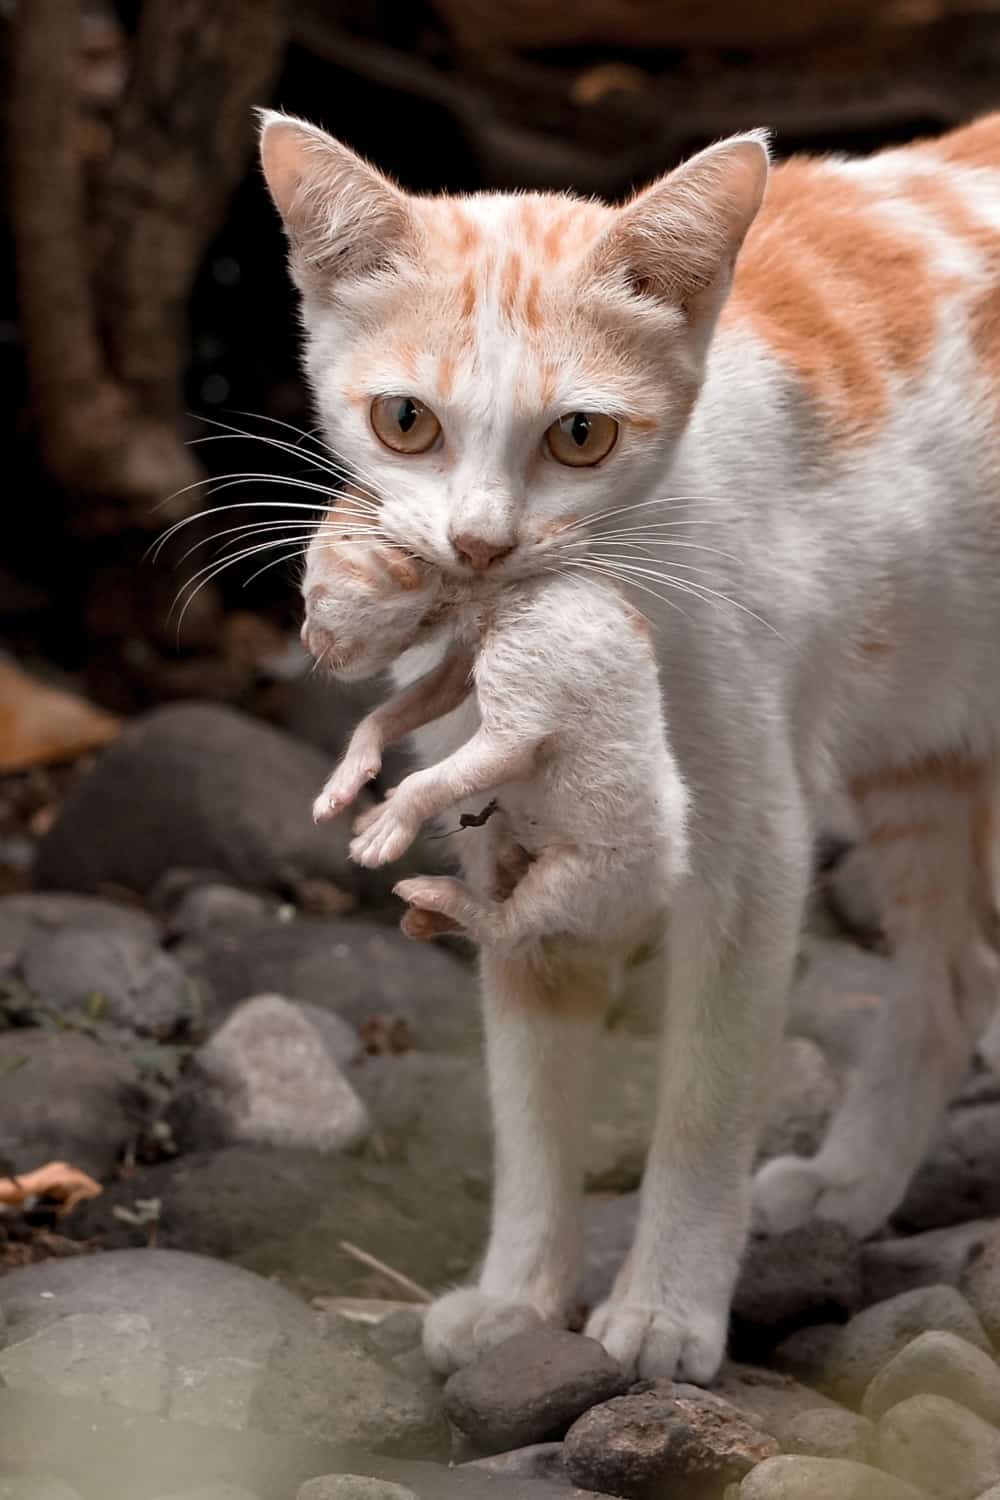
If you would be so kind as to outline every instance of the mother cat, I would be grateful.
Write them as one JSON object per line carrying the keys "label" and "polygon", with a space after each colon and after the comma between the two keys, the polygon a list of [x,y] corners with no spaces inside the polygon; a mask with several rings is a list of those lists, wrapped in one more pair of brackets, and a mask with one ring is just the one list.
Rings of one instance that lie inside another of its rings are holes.
{"label": "mother cat", "polygon": [[[411,198],[318,129],[273,113],[263,121],[263,170],[289,235],[292,273],[302,294],[307,366],[324,434],[377,503],[381,533],[450,575],[499,581],[550,568],[581,568],[626,579],[657,632],[668,733],[690,797],[691,870],[671,896],[660,1100],[631,1255],[588,1328],[629,1371],[707,1382],[723,1357],[728,1309],[751,1207],[775,1230],[821,1214],[867,1235],[898,1205],[996,999],[997,933],[990,868],[1000,722],[1000,115],[940,139],[858,161],[791,161],[770,175],[764,137],[752,132],[711,147],[619,208],[554,194]],[[578,1275],[581,1154],[591,1063],[610,976],[599,954],[567,948],[540,961],[483,958],[483,989],[497,1160],[492,1234],[478,1286],[445,1295],[427,1316],[426,1349],[441,1370],[466,1362],[493,1321],[566,1316]],[[896,978],[876,1036],[815,1159],[774,1160],[749,1187],[755,1141],[785,1012],[820,799],[848,792],[880,878]],[[472,726],[457,714],[426,750],[435,759],[468,737]]]}

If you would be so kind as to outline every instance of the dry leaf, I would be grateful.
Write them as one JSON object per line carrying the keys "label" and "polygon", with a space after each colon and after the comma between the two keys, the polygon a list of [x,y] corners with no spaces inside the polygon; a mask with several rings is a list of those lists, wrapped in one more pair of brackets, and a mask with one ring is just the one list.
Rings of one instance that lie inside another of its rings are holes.
{"label": "dry leaf", "polygon": [[28,1199],[42,1197],[54,1198],[61,1201],[61,1213],[68,1213],[81,1202],[99,1196],[103,1190],[100,1184],[83,1171],[63,1162],[52,1162],[30,1172],[14,1177],[0,1178],[0,1204],[11,1206],[22,1206]]}
{"label": "dry leaf", "polygon": [[21,771],[33,766],[69,761],[87,751],[99,748],[117,737],[121,727],[120,720],[75,695],[52,687],[23,671],[11,660],[0,657],[0,772]]}

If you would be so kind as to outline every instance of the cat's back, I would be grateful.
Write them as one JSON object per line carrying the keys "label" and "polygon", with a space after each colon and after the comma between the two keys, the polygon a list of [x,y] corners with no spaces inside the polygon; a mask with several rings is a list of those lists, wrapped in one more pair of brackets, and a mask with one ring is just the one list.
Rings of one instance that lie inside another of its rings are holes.
{"label": "cat's back", "polygon": [[877,438],[898,418],[900,402],[940,376],[953,396],[961,389],[971,404],[1000,419],[1000,116],[998,112],[942,137],[860,159],[793,159],[774,169],[765,200],[737,262],[732,293],[719,325],[722,344],[750,340],[786,374],[832,437]]}

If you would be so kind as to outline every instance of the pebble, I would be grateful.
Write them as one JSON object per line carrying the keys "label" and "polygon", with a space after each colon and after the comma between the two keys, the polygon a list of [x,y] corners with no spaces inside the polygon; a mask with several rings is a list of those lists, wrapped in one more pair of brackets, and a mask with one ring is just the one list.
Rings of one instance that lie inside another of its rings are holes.
{"label": "pebble", "polygon": [[190,981],[176,960],[144,935],[131,932],[69,928],[30,944],[21,963],[22,981],[45,1013],[67,1023],[91,1022],[127,1028],[141,1035],[168,1037],[197,1014],[197,999]]}
{"label": "pebble", "polygon": [[357,1051],[357,1037],[338,1016],[301,1007],[278,995],[260,995],[244,1001],[193,1057],[188,1079],[177,1103],[176,1137],[181,1144],[196,1149],[239,1142],[331,1152],[350,1150],[366,1139],[372,1129],[368,1110],[341,1069],[338,1053]]}
{"label": "pebble", "polygon": [[643,1497],[676,1493],[695,1500],[743,1477],[757,1464],[779,1452],[779,1445],[734,1407],[716,1396],[658,1381],[649,1390],[642,1389],[593,1408],[574,1424],[564,1440],[565,1465],[571,1479],[580,1487],[622,1496]]}
{"label": "pebble", "polygon": [[917,1395],[895,1406],[881,1418],[876,1429],[874,1459],[884,1470],[918,1486],[936,1500],[973,1500],[1000,1478],[1000,1435],[995,1428],[954,1402],[937,1395]]}
{"label": "pebble", "polygon": [[874,1377],[865,1394],[861,1410],[870,1420],[876,1421],[894,1406],[916,1395],[926,1394],[946,1397],[994,1424],[1000,1423],[1000,1371],[992,1357],[963,1339],[943,1331],[929,1331],[910,1342]]}
{"label": "pebble", "polygon": [[936,1284],[961,1285],[963,1277],[976,1255],[1000,1228],[1000,1220],[981,1219],[919,1234],[871,1242],[862,1248],[862,1304],[867,1306],[919,1287]]}
{"label": "pebble", "polygon": [[621,1392],[624,1384],[620,1368],[596,1341],[562,1330],[540,1327],[513,1336],[450,1377],[444,1388],[444,1410],[454,1425],[482,1449],[492,1451],[522,1447],[561,1435],[581,1413]]}
{"label": "pebble", "polygon": [[738,1492],[739,1500],[926,1500],[923,1492],[906,1483],[865,1465],[847,1461],[799,1456],[783,1456],[766,1460],[743,1481]]}
{"label": "pebble", "polygon": [[804,1037],[789,1037],[784,1040],[774,1076],[774,1098],[762,1136],[758,1154],[760,1161],[783,1155],[811,1156],[818,1150],[830,1119],[841,1098],[841,1085],[823,1050],[814,1042]]}
{"label": "pebble", "polygon": [[874,1434],[874,1426],[872,1420],[843,1409],[826,1407],[803,1412],[784,1424],[780,1437],[781,1445],[785,1453],[865,1463],[870,1456]]}
{"label": "pebble", "polygon": [[312,1479],[299,1489],[296,1500],[419,1500],[414,1491],[407,1487],[393,1482],[369,1477],[347,1474],[341,1474]]}
{"label": "pebble", "polygon": [[462,1469],[486,1473],[502,1477],[561,1480],[567,1482],[562,1442],[552,1442],[531,1445],[461,1465]]}
{"label": "pebble", "polygon": [[809,1385],[822,1385],[827,1365],[842,1334],[842,1325],[822,1323],[803,1327],[784,1339],[772,1353],[771,1358],[775,1368]]}
{"label": "pebble", "polygon": [[860,1312],[845,1325],[829,1350],[824,1367],[824,1383],[830,1394],[848,1405],[859,1406],[867,1388],[878,1372],[907,1344],[924,1331],[936,1330],[951,1332],[989,1353],[990,1345],[976,1313],[957,1289],[947,1286],[934,1286],[908,1292]]}
{"label": "pebble", "polygon": [[187,1490],[157,1497],[157,1500],[259,1500],[256,1495],[240,1486],[223,1483],[216,1485]]}
{"label": "pebble", "polygon": [[817,1392],[801,1384],[788,1375],[773,1370],[726,1361],[713,1384],[712,1392],[730,1403],[752,1419],[784,1448],[784,1436],[790,1424],[805,1413],[815,1414],[819,1407],[836,1414],[843,1414],[843,1408]]}
{"label": "pebble", "polygon": [[987,1333],[995,1345],[1000,1344],[1000,1226],[972,1257],[961,1282],[962,1290],[979,1317]]}
{"label": "pebble", "polygon": [[857,1310],[861,1301],[860,1243],[847,1229],[831,1220],[818,1220],[784,1234],[752,1236],[747,1247],[733,1305],[733,1314],[738,1333],[769,1333],[775,1338],[808,1315],[812,1322],[847,1316]]}

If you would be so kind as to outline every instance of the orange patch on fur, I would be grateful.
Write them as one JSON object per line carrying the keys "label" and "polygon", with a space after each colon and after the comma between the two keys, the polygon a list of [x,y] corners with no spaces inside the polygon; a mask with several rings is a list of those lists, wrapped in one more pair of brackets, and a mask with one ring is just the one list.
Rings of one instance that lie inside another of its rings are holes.
{"label": "orange patch on fur", "polygon": [[455,241],[456,252],[460,258],[465,259],[472,255],[481,243],[481,233],[477,224],[460,209],[455,209],[454,219],[456,232]]}
{"label": "orange patch on fur", "polygon": [[544,1011],[555,1015],[597,1017],[604,1015],[609,1003],[608,971],[600,964],[588,964],[585,959],[574,959],[567,950],[565,958],[556,943],[546,945],[545,952],[520,959],[510,959],[484,955],[484,965],[488,963],[498,983],[496,987],[510,1007]]}
{"label": "orange patch on fur", "polygon": [[529,329],[537,331],[541,325],[541,276],[536,273],[529,282],[524,305],[524,321]]}
{"label": "orange patch on fur", "polygon": [[876,793],[888,791],[902,791],[937,785],[965,795],[980,786],[984,770],[983,762],[958,751],[936,753],[913,762],[888,767],[879,771],[852,778],[850,788],[852,795],[859,800]]}
{"label": "orange patch on fur", "polygon": [[899,823],[882,823],[877,825],[866,834],[864,842],[873,847],[883,847],[888,844],[932,836],[940,831],[940,826],[936,821],[927,820]]}
{"label": "orange patch on fur", "polygon": [[878,190],[836,175],[819,164],[794,160],[775,170],[762,208],[737,262],[732,294],[722,319],[746,323],[801,377],[815,401],[851,431],[872,431],[885,416],[889,397],[887,377],[892,369],[905,373],[921,370],[930,356],[935,336],[935,293],[926,252],[916,237],[908,237],[877,221]]}
{"label": "orange patch on fur", "polygon": [[379,556],[394,582],[404,591],[412,591],[422,586],[426,575],[418,561],[396,548],[379,548]]}
{"label": "orange patch on fur", "polygon": [[437,380],[438,391],[442,399],[447,400],[450,396],[454,387],[457,359],[457,353],[454,345],[449,345],[442,354],[438,367]]}
{"label": "orange patch on fur", "polygon": [[459,293],[460,301],[459,316],[463,319],[468,320],[472,318],[476,308],[478,292],[475,271],[470,269],[463,278]]}
{"label": "orange patch on fur", "polygon": [[961,166],[984,167],[1000,170],[1000,113],[994,112],[926,144],[945,161]]}
{"label": "orange patch on fur", "polygon": [[556,365],[551,361],[547,360],[542,362],[541,373],[539,403],[543,409],[550,407],[554,401],[558,371]]}
{"label": "orange patch on fur", "polygon": [[509,319],[513,318],[517,299],[520,288],[522,273],[522,261],[518,252],[512,251],[507,260],[502,276],[500,296],[501,308],[505,317]]}
{"label": "orange patch on fur", "polygon": [[571,213],[560,214],[553,218],[544,234],[542,242],[542,254],[544,259],[551,264],[556,263],[561,257],[564,238],[568,230],[571,220]]}

